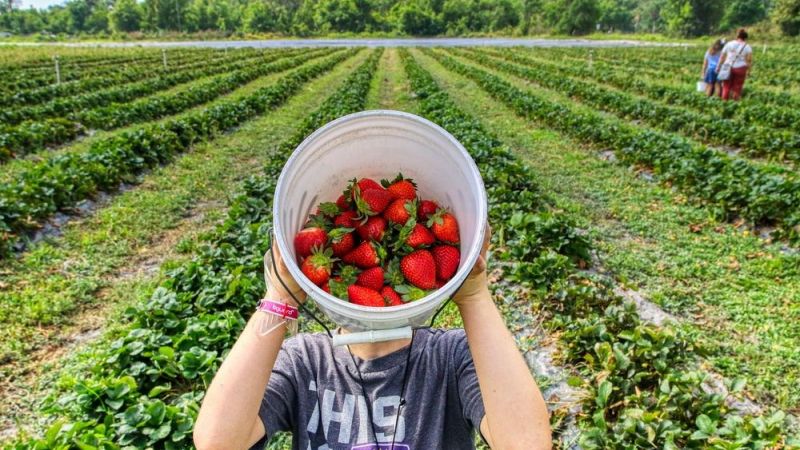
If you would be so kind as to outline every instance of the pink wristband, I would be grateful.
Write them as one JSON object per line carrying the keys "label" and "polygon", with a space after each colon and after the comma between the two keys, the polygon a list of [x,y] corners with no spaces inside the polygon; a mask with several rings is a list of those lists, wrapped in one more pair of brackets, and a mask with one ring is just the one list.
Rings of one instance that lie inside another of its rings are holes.
{"label": "pink wristband", "polygon": [[271,300],[264,298],[258,303],[257,310],[275,315],[284,318],[284,319],[295,320],[299,317],[298,309],[290,305]]}

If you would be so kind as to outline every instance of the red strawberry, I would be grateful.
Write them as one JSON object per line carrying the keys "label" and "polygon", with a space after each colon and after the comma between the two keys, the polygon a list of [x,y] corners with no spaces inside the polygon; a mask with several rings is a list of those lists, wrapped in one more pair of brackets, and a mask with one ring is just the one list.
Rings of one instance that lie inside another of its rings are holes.
{"label": "red strawberry", "polygon": [[439,279],[437,279],[436,282],[436,289],[439,289],[443,287],[446,283],[447,282]]}
{"label": "red strawberry", "polygon": [[420,247],[433,244],[435,241],[435,237],[432,232],[422,225],[417,222],[405,242],[411,247],[416,249]]}
{"label": "red strawberry", "polygon": [[294,237],[294,246],[298,257],[305,257],[310,256],[314,247],[323,248],[327,241],[327,233],[322,228],[316,227],[310,227],[302,230]]}
{"label": "red strawberry", "polygon": [[414,201],[400,198],[391,202],[382,215],[390,222],[398,224],[405,224],[409,218],[416,216],[416,205]]}
{"label": "red strawberry", "polygon": [[306,277],[316,285],[320,286],[328,282],[331,272],[333,262],[332,259],[332,252],[330,249],[323,251],[321,249],[317,248],[310,256],[304,259],[301,265],[301,270]]}
{"label": "red strawberry", "polygon": [[361,286],[370,288],[377,291],[381,289],[384,283],[384,273],[383,268],[379,267],[374,267],[364,271],[360,274],[358,276],[356,283]]}
{"label": "red strawberry", "polygon": [[350,208],[348,203],[349,203],[346,196],[344,195],[340,195],[336,201],[336,205],[342,210],[344,211]]}
{"label": "red strawberry", "polygon": [[361,178],[357,183],[358,187],[362,192],[368,189],[378,189],[383,190],[383,187],[377,182],[371,179],[367,178]]}
{"label": "red strawberry", "polygon": [[334,221],[334,225],[338,227],[352,228],[356,228],[358,225],[358,212],[350,210],[346,210],[335,217]]}
{"label": "red strawberry", "polygon": [[379,214],[384,211],[392,199],[390,194],[382,188],[378,189],[369,189],[363,190],[360,194],[356,195],[356,207],[359,212],[365,215],[371,216]]}
{"label": "red strawberry", "polygon": [[321,286],[322,290],[329,294],[331,294],[331,290],[330,286],[329,281],[327,281]]}
{"label": "red strawberry", "polygon": [[354,228],[336,228],[329,233],[331,248],[335,256],[340,257],[351,251],[355,245],[355,238],[352,232]]}
{"label": "red strawberry", "polygon": [[387,227],[387,222],[382,216],[372,216],[362,225],[357,227],[357,231],[360,237],[364,240],[369,240],[380,241],[383,237]]}
{"label": "red strawberry", "polygon": [[392,287],[388,286],[384,286],[380,292],[387,306],[398,306],[404,304],[400,296]]}
{"label": "red strawberry", "polygon": [[457,244],[459,241],[459,231],[458,224],[454,216],[445,210],[441,209],[429,219],[428,224],[437,239],[446,243],[453,244]]}
{"label": "red strawberry", "polygon": [[379,307],[384,307],[386,304],[382,296],[378,291],[358,285],[352,285],[348,287],[348,297],[351,303],[352,303],[364,306]]}
{"label": "red strawberry", "polygon": [[418,210],[418,216],[419,220],[424,221],[428,220],[431,215],[435,214],[439,207],[437,203],[433,201],[429,200],[423,200],[419,203]]}
{"label": "red strawberry", "polygon": [[460,262],[460,251],[455,247],[447,245],[439,245],[432,248],[431,252],[432,252],[436,265],[436,275],[438,279],[446,282],[451,279],[457,270]]}
{"label": "red strawberry", "polygon": [[414,200],[416,197],[416,184],[410,179],[405,179],[400,173],[392,182],[388,182],[386,179],[381,182],[395,199],[401,199]]}
{"label": "red strawberry", "polygon": [[345,255],[342,259],[345,263],[352,264],[364,269],[374,267],[380,265],[380,259],[376,244],[369,241],[363,242],[350,252]]}
{"label": "red strawberry", "polygon": [[433,289],[436,284],[436,267],[434,259],[431,253],[426,250],[417,250],[402,258],[400,265],[401,270],[405,278],[413,285],[421,289]]}

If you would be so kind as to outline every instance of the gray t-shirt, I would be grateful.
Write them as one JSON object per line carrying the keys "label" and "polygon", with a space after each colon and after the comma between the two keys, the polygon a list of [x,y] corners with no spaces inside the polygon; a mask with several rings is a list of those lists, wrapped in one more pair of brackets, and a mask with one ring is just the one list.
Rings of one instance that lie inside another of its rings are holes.
{"label": "gray t-shirt", "polygon": [[[261,404],[259,415],[268,434],[251,449],[262,449],[267,441],[279,431],[290,431],[293,435],[293,450],[388,450],[394,434],[396,412],[399,401],[408,347],[373,360],[355,358],[364,381],[363,392],[353,361],[346,347],[333,347],[331,339],[323,334],[302,334],[285,341],[279,354]],[[414,338],[405,395],[406,403],[401,410],[394,450],[474,449],[474,434],[484,415],[484,407],[472,358],[468,346],[464,330],[418,329]],[[387,443],[376,448],[373,427],[378,443]],[[370,416],[374,427],[369,424]]]}

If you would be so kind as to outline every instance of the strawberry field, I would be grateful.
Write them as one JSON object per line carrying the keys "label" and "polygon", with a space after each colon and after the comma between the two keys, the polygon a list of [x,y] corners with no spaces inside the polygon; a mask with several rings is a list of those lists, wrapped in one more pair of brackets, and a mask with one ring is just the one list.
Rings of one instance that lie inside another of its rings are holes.
{"label": "strawberry field", "polygon": [[[557,448],[614,449],[646,448],[759,449],[800,448],[800,101],[797,47],[755,51],[756,66],[740,103],[724,103],[693,91],[705,48],[472,48],[156,49],[60,49],[57,83],[52,50],[0,47],[0,364],[0,445],[8,449],[191,449],[192,428],[205,390],[264,292],[263,262],[272,222],[272,198],[279,172],[293,149],[316,128],[340,116],[367,109],[398,109],[420,115],[442,126],[460,141],[476,161],[487,189],[492,237],[489,268],[493,294],[547,400]],[[438,318],[438,327],[460,326],[457,309],[450,307]],[[407,239],[418,224],[386,233],[393,239]],[[394,213],[398,224],[413,214],[402,200]],[[436,229],[420,246],[450,241]],[[291,448],[285,435],[270,443],[268,449]],[[349,288],[339,279],[328,287],[345,295]],[[319,329],[310,319],[300,318],[306,332]]]}

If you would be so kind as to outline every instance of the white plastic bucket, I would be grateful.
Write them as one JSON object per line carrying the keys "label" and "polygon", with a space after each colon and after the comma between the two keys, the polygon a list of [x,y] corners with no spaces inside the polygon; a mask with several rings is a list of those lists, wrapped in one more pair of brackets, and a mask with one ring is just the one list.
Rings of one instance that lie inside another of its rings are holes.
{"label": "white plastic bucket", "polygon": [[[411,336],[411,327],[425,325],[439,307],[462,283],[478,258],[483,242],[487,217],[487,200],[484,185],[476,164],[461,144],[443,128],[421,117],[399,111],[377,110],[356,113],[338,119],[325,125],[306,138],[294,151],[283,168],[276,187],[273,203],[273,218],[276,243],[291,274],[307,294],[330,319],[352,333],[339,335],[334,340],[336,345],[397,339]],[[331,296],[309,281],[299,270],[292,240],[317,204],[324,201],[335,201],[350,179],[358,177],[369,177],[377,180],[394,177],[398,172],[417,181],[422,199],[433,199],[450,208],[459,223],[461,259],[459,270],[442,288],[421,299],[401,306],[381,308],[356,305]]]}
{"label": "white plastic bucket", "polygon": [[698,81],[696,84],[696,91],[699,92],[705,92],[707,87],[707,84],[703,81]]}

